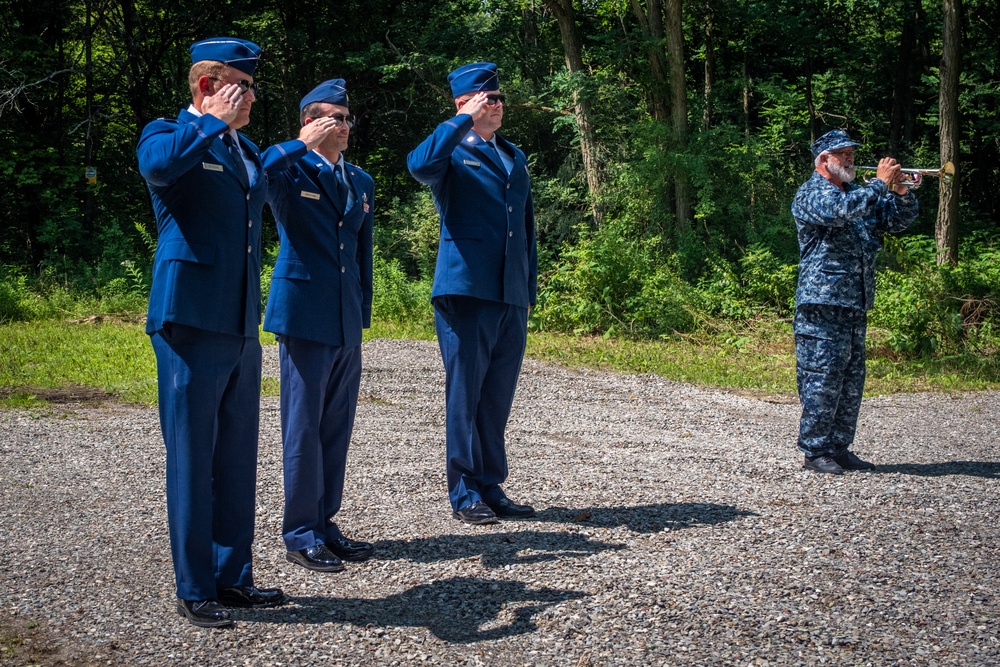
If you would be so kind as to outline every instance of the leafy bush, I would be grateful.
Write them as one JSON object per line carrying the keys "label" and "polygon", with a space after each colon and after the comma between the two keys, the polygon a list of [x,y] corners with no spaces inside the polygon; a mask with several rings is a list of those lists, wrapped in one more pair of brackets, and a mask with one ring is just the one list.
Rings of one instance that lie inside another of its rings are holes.
{"label": "leafy bush", "polygon": [[385,259],[376,247],[374,255],[373,319],[403,323],[409,320],[427,320],[432,318],[430,299],[430,284],[427,280],[418,282],[410,281],[396,259]]}
{"label": "leafy bush", "polygon": [[538,307],[535,314],[540,327],[558,331],[651,338],[693,329],[696,321],[691,289],[680,277],[675,263],[661,256],[660,245],[656,239],[633,238],[627,223],[612,221],[595,231],[579,229],[580,238],[576,245],[564,247],[560,262],[541,280]]}
{"label": "leafy bush", "polygon": [[995,353],[1000,346],[997,323],[998,303],[1000,299],[1000,239],[981,236],[965,241],[960,249],[961,263],[957,266],[937,266],[934,239],[926,236],[915,236],[887,239],[886,260],[894,268],[878,272],[876,302],[870,318],[871,325],[887,330],[886,344],[894,351],[915,354],[953,353],[965,350],[983,354]]}
{"label": "leafy bush", "polygon": [[712,268],[710,275],[699,283],[699,288],[704,299],[704,309],[713,315],[738,320],[749,320],[765,309],[780,316],[789,316],[793,313],[797,276],[797,264],[784,264],[767,248],[760,246],[751,246],[738,263],[738,268],[726,260],[717,257],[711,262]]}
{"label": "leafy bush", "polygon": [[439,217],[434,204],[432,195],[428,189],[422,189],[406,202],[394,197],[388,206],[381,210],[375,229],[375,244],[382,249],[382,253],[385,258],[398,260],[400,268],[409,275],[424,279],[432,278],[434,271],[440,232]]}
{"label": "leafy bush", "polygon": [[3,270],[0,274],[0,325],[16,321],[25,321],[33,319],[38,307],[39,298],[28,290],[26,276],[11,274]]}

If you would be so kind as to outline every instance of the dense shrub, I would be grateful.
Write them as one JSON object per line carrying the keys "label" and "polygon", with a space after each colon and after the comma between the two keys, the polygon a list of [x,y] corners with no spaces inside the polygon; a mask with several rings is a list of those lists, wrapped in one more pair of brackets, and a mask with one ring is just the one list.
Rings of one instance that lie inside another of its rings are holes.
{"label": "dense shrub", "polygon": [[432,320],[430,300],[430,281],[410,281],[397,259],[385,259],[376,248],[374,260],[373,318],[381,321],[404,322],[412,320]]}
{"label": "dense shrub", "polygon": [[964,350],[981,354],[996,352],[1000,344],[997,316],[1000,299],[1000,240],[981,236],[963,242],[960,252],[961,262],[958,266],[937,266],[934,240],[926,236],[915,236],[887,239],[885,259],[888,266],[878,273],[876,302],[870,318],[871,324],[887,331],[886,344],[895,351],[916,354],[953,353]]}
{"label": "dense shrub", "polygon": [[698,320],[692,305],[694,301],[691,287],[680,278],[675,264],[663,256],[657,239],[631,238],[627,224],[610,222],[596,231],[580,229],[580,238],[576,245],[563,248],[560,261],[541,281],[536,315],[539,327],[562,331],[653,338],[677,331],[690,331]]}

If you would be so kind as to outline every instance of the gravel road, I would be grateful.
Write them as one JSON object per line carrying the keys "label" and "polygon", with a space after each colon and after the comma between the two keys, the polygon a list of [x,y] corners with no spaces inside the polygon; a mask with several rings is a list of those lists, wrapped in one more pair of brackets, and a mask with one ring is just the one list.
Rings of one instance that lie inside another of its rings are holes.
{"label": "gravel road", "polygon": [[[508,431],[511,472],[507,493],[540,509],[537,519],[472,528],[451,519],[444,478],[443,374],[435,343],[379,340],[365,344],[362,393],[340,525],[349,536],[376,542],[377,558],[335,574],[312,573],[286,562],[280,534],[282,495],[278,401],[267,397],[262,407],[255,573],[260,586],[281,586],[294,603],[271,610],[237,612],[234,630],[196,629],[176,614],[165,516],[163,454],[155,409],[111,403],[0,411],[0,625],[8,635],[0,645],[0,665],[97,665],[1000,665],[1000,393],[894,395],[864,401],[856,451],[879,465],[874,472],[822,477],[805,472],[794,446],[799,407],[793,399],[772,403],[641,375],[620,375],[526,361]],[[265,348],[265,375],[277,376],[276,348]]]}

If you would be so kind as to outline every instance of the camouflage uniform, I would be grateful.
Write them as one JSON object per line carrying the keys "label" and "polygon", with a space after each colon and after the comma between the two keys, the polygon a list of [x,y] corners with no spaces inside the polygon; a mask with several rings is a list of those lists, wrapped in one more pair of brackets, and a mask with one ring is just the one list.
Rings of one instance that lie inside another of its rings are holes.
{"label": "camouflage uniform", "polygon": [[865,380],[865,340],[868,310],[872,307],[875,288],[875,257],[881,246],[883,233],[904,231],[915,219],[919,210],[913,192],[900,196],[890,191],[883,181],[877,179],[864,186],[845,183],[843,191],[817,171],[813,176],[797,191],[792,208],[798,231],[800,259],[794,323],[798,390],[802,408],[798,448],[809,457],[825,455],[834,457],[844,454],[853,442]]}

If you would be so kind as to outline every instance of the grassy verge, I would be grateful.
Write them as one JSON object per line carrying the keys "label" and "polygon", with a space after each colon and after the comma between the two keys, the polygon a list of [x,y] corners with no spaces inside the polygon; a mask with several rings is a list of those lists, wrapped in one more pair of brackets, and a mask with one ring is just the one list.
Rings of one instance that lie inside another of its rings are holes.
{"label": "grassy verge", "polygon": [[[74,321],[44,320],[0,325],[0,407],[30,407],[51,403],[114,400],[149,405],[156,405],[156,366],[154,354],[144,327],[136,318],[96,316]],[[433,327],[421,324],[376,323],[365,335],[365,339],[383,338],[434,339]],[[261,392],[265,395],[278,395],[279,384],[276,378],[263,378]],[[264,332],[261,337],[262,344],[275,344],[273,335]]]}
{"label": "grassy verge", "polygon": [[0,390],[1,404],[9,406],[28,406],[49,401],[118,399],[129,402],[155,404],[156,396],[155,360],[143,324],[117,319],[95,317],[75,322],[49,320],[15,323],[0,327]]}
{"label": "grassy verge", "polygon": [[[142,324],[119,318],[93,318],[72,322],[50,320],[0,325],[0,407],[26,407],[51,402],[116,400],[151,405],[156,403],[156,372],[154,356]],[[725,388],[749,394],[795,396],[795,364],[791,330],[788,322],[765,322],[748,327],[652,342],[641,342],[540,332],[529,335],[528,356],[572,367],[580,366],[623,372],[651,373],[681,382]],[[959,391],[1000,389],[1000,359],[959,356],[931,360],[899,358],[879,345],[879,332],[873,331],[874,348],[869,353],[867,394],[925,391]],[[427,322],[404,324],[377,321],[364,338],[434,339],[433,327]],[[265,395],[277,395],[278,381],[265,377],[262,390]],[[273,335],[263,334],[262,343],[274,344]]]}
{"label": "grassy verge", "polygon": [[[568,366],[578,366],[633,373],[652,373],[672,380],[703,386],[712,386],[758,396],[779,394],[791,397],[796,394],[794,343],[790,325],[778,323],[721,333],[679,337],[670,340],[645,342],[539,333],[529,337],[528,356]],[[882,347],[868,350],[866,395],[936,391],[975,391],[1000,388],[1000,359],[958,356],[937,359],[904,359]]]}

